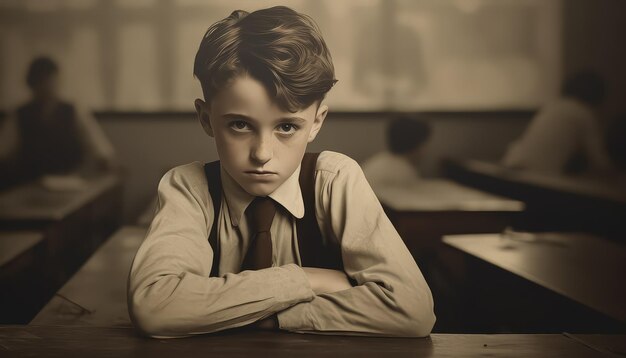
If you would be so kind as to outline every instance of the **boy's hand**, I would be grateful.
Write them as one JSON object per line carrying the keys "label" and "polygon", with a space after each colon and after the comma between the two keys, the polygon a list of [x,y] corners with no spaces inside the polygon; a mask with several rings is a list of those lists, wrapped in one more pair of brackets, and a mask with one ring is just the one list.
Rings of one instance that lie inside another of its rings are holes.
{"label": "boy's hand", "polygon": [[317,295],[325,293],[331,293],[348,289],[352,287],[345,273],[342,271],[327,269],[308,267],[303,267],[303,269],[307,275],[312,289],[315,293]]}

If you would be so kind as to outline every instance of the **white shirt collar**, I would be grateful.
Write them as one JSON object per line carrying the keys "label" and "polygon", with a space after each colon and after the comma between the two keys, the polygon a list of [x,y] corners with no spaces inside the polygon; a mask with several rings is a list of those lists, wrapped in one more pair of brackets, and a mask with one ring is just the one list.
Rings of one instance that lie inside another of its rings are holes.
{"label": "white shirt collar", "polygon": [[[221,171],[222,185],[225,199],[228,207],[232,225],[238,226],[246,209],[255,197],[244,190],[222,167]],[[296,218],[302,218],[304,215],[304,204],[299,183],[299,177],[301,166],[298,166],[294,173],[273,192],[268,196],[282,206]]]}

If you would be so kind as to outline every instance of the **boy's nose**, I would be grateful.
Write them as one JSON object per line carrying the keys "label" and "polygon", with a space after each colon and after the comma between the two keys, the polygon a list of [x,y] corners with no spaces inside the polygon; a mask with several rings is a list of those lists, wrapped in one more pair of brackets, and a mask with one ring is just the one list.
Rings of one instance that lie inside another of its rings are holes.
{"label": "boy's nose", "polygon": [[251,159],[256,163],[262,165],[266,163],[271,159],[273,155],[273,151],[271,143],[271,138],[260,137],[255,144],[251,151]]}

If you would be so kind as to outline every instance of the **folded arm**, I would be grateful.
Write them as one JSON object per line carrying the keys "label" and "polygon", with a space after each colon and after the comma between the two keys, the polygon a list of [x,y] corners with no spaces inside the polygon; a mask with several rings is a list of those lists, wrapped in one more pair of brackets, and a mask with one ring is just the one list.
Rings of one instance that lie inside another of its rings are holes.
{"label": "folded arm", "polygon": [[246,271],[236,274],[227,274],[222,277],[209,277],[213,256],[213,252],[207,239],[213,219],[213,209],[206,191],[206,181],[190,183],[186,177],[170,171],[162,180],[159,186],[159,207],[146,238],[134,260],[128,281],[128,300],[130,316],[135,325],[148,336],[171,337],[207,333],[247,325],[264,318],[300,302],[311,300],[314,294],[302,269],[294,264],[254,271]]}
{"label": "folded arm", "polygon": [[414,260],[384,212],[357,164],[350,160],[337,174],[323,173],[328,178],[319,181],[319,199],[323,204],[322,224],[328,228],[327,234],[340,240],[345,273],[356,282],[357,286],[334,292],[318,294],[312,301],[298,304],[279,313],[280,328],[291,331],[328,334],[341,334],[419,337],[429,335],[435,320],[431,292]]}

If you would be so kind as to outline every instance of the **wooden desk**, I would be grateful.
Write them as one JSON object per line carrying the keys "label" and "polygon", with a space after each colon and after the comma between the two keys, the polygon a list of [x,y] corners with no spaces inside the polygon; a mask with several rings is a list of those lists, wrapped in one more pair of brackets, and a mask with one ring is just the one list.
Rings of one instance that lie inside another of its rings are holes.
{"label": "wooden desk", "polygon": [[430,256],[438,254],[441,236],[445,235],[473,233],[488,233],[499,232],[511,225],[524,209],[524,204],[518,201],[501,197],[474,189],[443,179],[429,179],[423,180],[411,187],[390,187],[378,189],[376,193],[390,219],[411,252],[419,262]]}
{"label": "wooden desk", "polygon": [[[62,191],[48,190],[39,182],[32,182],[0,192],[0,227],[2,231],[32,229],[43,232],[42,253],[37,263],[44,268],[39,274],[24,280],[33,288],[25,292],[15,291],[3,296],[0,305],[0,323],[27,323],[97,247],[118,227],[121,220],[122,192],[122,181],[118,176],[111,175],[87,180],[85,186],[79,189]],[[36,297],[38,301],[30,305],[24,304],[17,307],[6,303],[5,299],[11,301],[27,295],[32,298]]]}
{"label": "wooden desk", "polygon": [[507,168],[498,164],[471,160],[465,161],[447,160],[444,166],[448,176],[461,183],[497,194],[523,201],[526,205],[526,213],[522,229],[537,231],[581,231],[595,233],[601,236],[615,238],[623,241],[626,233],[626,226],[622,225],[626,217],[626,183],[614,178],[598,178],[559,176]]}
{"label": "wooden desk", "polygon": [[234,331],[190,338],[159,340],[138,337],[132,328],[39,326],[0,326],[0,353],[23,355],[57,357],[75,356],[104,357],[205,357],[209,356],[222,357],[333,357],[475,357],[479,356],[500,357],[607,357],[606,353],[623,354],[626,336],[620,335],[599,337],[583,335],[572,338],[562,335],[459,335],[435,334],[427,338],[383,338],[309,335],[272,332]]}
{"label": "wooden desk", "polygon": [[581,234],[563,234],[547,233],[541,234],[514,233],[508,234],[447,236],[443,238],[444,243],[466,254],[488,263],[594,310],[619,322],[626,323],[626,285],[624,285],[624,273],[626,273],[626,247],[608,240]]}
{"label": "wooden desk", "polygon": [[30,324],[43,325],[84,325],[107,326],[131,326],[128,314],[126,300],[126,287],[128,274],[134,256],[145,236],[147,229],[138,227],[123,227],[104,243],[80,269],[56,294],[32,320]]}
{"label": "wooden desk", "polygon": [[385,208],[390,218],[405,241],[410,244],[414,241],[424,241],[433,238],[437,240],[444,234],[498,232],[502,231],[506,226],[510,225],[515,216],[524,210],[524,204],[518,201],[501,197],[457,184],[449,180],[437,179],[423,180],[411,187],[390,187],[378,189],[376,193],[379,199]]}
{"label": "wooden desk", "polygon": [[38,180],[0,192],[0,225],[6,225],[24,224],[30,227],[61,221],[77,211],[91,203],[103,194],[120,185],[120,177],[113,175],[108,175],[87,180],[84,187],[70,190],[51,190],[44,187]]}

